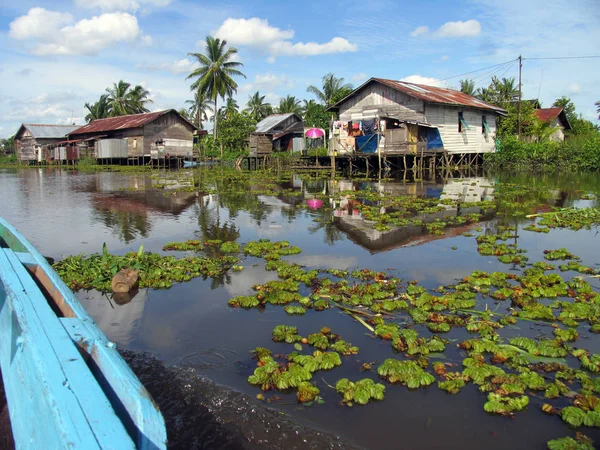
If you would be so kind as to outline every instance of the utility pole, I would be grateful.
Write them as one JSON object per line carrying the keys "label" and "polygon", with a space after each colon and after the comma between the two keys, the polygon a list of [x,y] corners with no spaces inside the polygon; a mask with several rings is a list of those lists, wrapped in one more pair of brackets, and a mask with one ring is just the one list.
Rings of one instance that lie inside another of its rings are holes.
{"label": "utility pole", "polygon": [[522,57],[520,54],[518,58],[519,64],[518,87],[518,119],[517,117],[518,125],[518,139],[520,142],[521,136],[521,113],[522,91]]}

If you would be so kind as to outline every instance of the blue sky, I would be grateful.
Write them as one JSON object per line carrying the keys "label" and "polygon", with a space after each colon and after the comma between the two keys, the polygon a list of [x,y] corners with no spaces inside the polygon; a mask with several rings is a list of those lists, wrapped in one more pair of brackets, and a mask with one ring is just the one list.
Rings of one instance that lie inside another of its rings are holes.
{"label": "blue sky", "polygon": [[[273,103],[288,94],[311,99],[305,88],[311,84],[319,85],[322,75],[332,72],[357,86],[370,76],[457,87],[460,74],[511,61],[521,54],[525,57],[600,55],[600,2],[596,0],[529,0],[409,1],[399,0],[283,2],[262,0],[210,2],[182,0],[0,0],[0,137],[14,135],[20,123],[83,123],[85,102],[94,102],[107,87],[120,79],[145,86],[152,93],[153,110],[182,107],[191,94],[186,76],[194,67],[188,52],[203,52],[205,35],[217,35],[238,48],[246,79],[239,79],[238,102],[244,106],[250,94],[258,90]],[[573,100],[579,112],[592,121],[597,119],[593,102],[600,100],[600,59],[525,60],[523,70],[523,98],[539,98],[544,106],[550,106],[554,99],[565,94]],[[487,86],[492,75],[517,77],[517,64],[507,64],[471,74],[480,86]]]}

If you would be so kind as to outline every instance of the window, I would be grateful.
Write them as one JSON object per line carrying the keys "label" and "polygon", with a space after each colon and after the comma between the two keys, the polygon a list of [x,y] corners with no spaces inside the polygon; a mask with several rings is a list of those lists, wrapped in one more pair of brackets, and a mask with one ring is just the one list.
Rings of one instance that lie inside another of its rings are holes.
{"label": "window", "polygon": [[487,139],[489,134],[489,129],[486,115],[482,115],[482,134],[484,135],[485,139]]}
{"label": "window", "polygon": [[465,131],[466,130],[470,130],[470,128],[464,118],[463,112],[461,111],[462,112],[458,112],[458,132],[461,133]]}

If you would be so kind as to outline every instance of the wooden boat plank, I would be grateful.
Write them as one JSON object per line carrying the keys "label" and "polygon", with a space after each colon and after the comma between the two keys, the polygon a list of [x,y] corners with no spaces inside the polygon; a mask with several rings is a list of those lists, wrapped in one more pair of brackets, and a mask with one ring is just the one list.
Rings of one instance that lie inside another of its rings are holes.
{"label": "wooden boat plank", "polygon": [[16,255],[21,262],[21,263],[31,265],[36,265],[37,263],[34,257],[31,253],[27,252],[15,252]]}
{"label": "wooden boat plank", "polygon": [[[164,420],[158,408],[145,388],[118,353],[80,303],[43,256],[25,239],[20,237],[17,250],[30,253],[38,264],[26,266],[34,274],[63,312],[63,316],[79,318],[75,321],[70,321],[66,318],[60,318],[61,322],[73,340],[75,335],[86,336],[89,342],[93,342],[90,355],[91,362],[90,368],[103,385],[106,395],[116,411],[126,410],[121,416],[128,416],[135,423],[136,433],[131,433],[138,449],[165,449],[167,440]],[[5,237],[21,236],[11,225],[0,219],[0,235],[8,242]],[[131,428],[126,422],[125,428]]]}
{"label": "wooden boat plank", "polygon": [[116,442],[120,442],[120,448],[133,448],[133,443],[129,438],[124,426],[115,414],[111,404],[103,391],[97,383],[92,373],[60,321],[56,316],[35,283],[12,250],[8,249],[3,249],[15,272],[19,276],[21,284],[43,327],[41,331],[45,334],[51,344],[54,354],[59,362],[70,389],[75,393],[87,420],[91,425],[101,446],[111,448]]}
{"label": "wooden boat plank", "polygon": [[[66,443],[72,446],[96,442],[95,436],[81,411],[80,406],[74,394],[67,384],[59,363],[53,356],[53,351],[41,324],[16,273],[12,270],[11,265],[4,252],[0,250],[0,275],[4,281],[3,287],[4,291],[1,318],[2,329],[10,332],[6,339],[0,340],[0,359],[2,366],[3,378],[16,448],[60,448]],[[24,380],[27,380],[28,392],[24,392]],[[30,422],[34,416],[37,425],[32,427]],[[56,408],[59,400],[66,408]],[[30,341],[35,340],[35,345]]]}

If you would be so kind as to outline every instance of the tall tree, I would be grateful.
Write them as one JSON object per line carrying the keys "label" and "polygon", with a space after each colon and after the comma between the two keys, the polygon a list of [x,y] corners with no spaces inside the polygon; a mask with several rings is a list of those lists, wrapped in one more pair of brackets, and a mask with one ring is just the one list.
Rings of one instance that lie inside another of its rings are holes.
{"label": "tall tree", "polygon": [[562,96],[554,101],[552,107],[558,107],[562,108],[569,122],[574,121],[577,117],[576,109],[575,106],[569,98],[565,96]]}
{"label": "tall tree", "polygon": [[461,79],[460,81],[459,79],[460,87],[460,91],[468,95],[475,96],[476,92],[475,85],[475,81],[471,79]]}
{"label": "tall tree", "polygon": [[600,121],[600,101],[596,101],[595,104],[596,108],[596,112],[599,114],[598,118]]}
{"label": "tall tree", "polygon": [[286,113],[293,113],[297,114],[301,116],[302,114],[302,109],[301,105],[300,100],[297,100],[295,96],[289,95],[280,99],[279,105],[276,111],[281,114]]}
{"label": "tall tree", "polygon": [[121,80],[117,83],[113,83],[113,86],[106,89],[107,95],[107,101],[110,117],[120,116],[130,114],[143,113],[150,111],[146,108],[146,104],[153,102],[149,98],[149,91],[139,85],[131,89],[131,84]]}
{"label": "tall tree", "polygon": [[203,129],[202,121],[209,121],[208,112],[213,112],[212,103],[205,95],[201,93],[197,90],[194,94],[194,100],[187,100],[186,103],[191,105],[189,108],[189,114],[193,117],[193,121],[197,124],[199,129]]}
{"label": "tall tree", "polygon": [[[218,111],[217,103],[220,96],[223,99],[227,96],[231,97],[237,90],[238,85],[232,77],[239,76],[246,77],[238,68],[243,66],[243,63],[232,60],[237,53],[237,49],[233,47],[227,48],[227,42],[211,36],[207,36],[205,49],[206,55],[201,53],[189,53],[189,55],[197,59],[200,66],[188,75],[186,79],[194,78],[196,79],[191,86],[192,90],[197,91],[211,99],[214,104],[215,111]],[[215,114],[215,120],[213,134],[215,141],[217,137],[218,119],[218,114]]]}
{"label": "tall tree", "polygon": [[85,103],[84,107],[88,110],[88,114],[85,117],[86,122],[90,123],[89,122],[93,120],[100,119],[108,117],[110,112],[108,102],[108,94],[104,94],[100,96],[98,101],[90,105],[90,103]]}
{"label": "tall tree", "polygon": [[352,84],[348,83],[344,83],[344,78],[336,78],[332,72],[322,77],[322,87],[321,89],[311,84],[307,89],[307,91],[315,96],[319,102],[323,103],[326,106],[331,106],[352,92],[353,88]]}
{"label": "tall tree", "polygon": [[249,99],[245,111],[248,112],[253,119],[258,122],[264,118],[269,115],[270,103],[264,101],[266,97],[260,95],[259,90],[252,95],[249,95]]}
{"label": "tall tree", "polygon": [[311,99],[312,100],[303,100],[303,118],[305,126],[321,128],[328,130],[331,117],[330,113],[325,112],[325,106],[322,105]]}
{"label": "tall tree", "polygon": [[222,116],[227,119],[231,117],[235,113],[239,112],[239,107],[237,101],[231,97],[230,96],[227,100],[225,105],[221,108]]}

